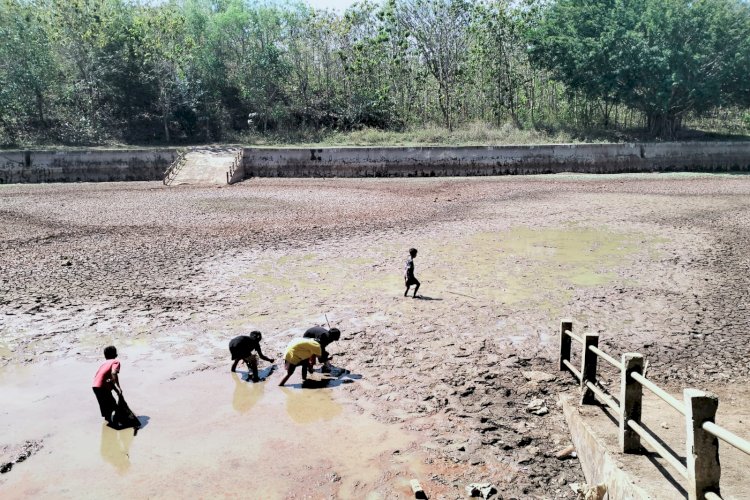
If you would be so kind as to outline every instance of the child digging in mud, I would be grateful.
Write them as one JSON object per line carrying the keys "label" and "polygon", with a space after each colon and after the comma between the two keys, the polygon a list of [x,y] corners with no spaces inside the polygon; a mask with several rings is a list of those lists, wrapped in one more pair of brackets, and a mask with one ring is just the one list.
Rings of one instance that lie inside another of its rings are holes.
{"label": "child digging in mud", "polygon": [[[243,360],[252,374],[251,380],[258,383],[261,380],[258,374],[258,357],[266,361],[270,363],[274,363],[274,359],[266,357],[262,352],[260,346],[260,342],[262,339],[262,334],[258,331],[252,331],[249,336],[239,336],[232,339],[229,344],[229,348],[233,363],[230,371],[235,372],[237,366],[240,360]],[[254,351],[258,352],[258,356],[251,353]]]}
{"label": "child digging in mud", "polygon": [[113,389],[119,398],[123,395],[119,383],[118,375],[120,371],[120,361],[116,359],[118,354],[115,346],[108,346],[104,348],[105,362],[100,366],[95,375],[92,386],[93,391],[97,399],[102,417],[110,424],[114,424],[114,414],[117,408],[117,403],[112,393]]}
{"label": "child digging in mud", "polygon": [[314,366],[315,358],[321,356],[321,345],[315,340],[308,338],[293,339],[288,345],[284,354],[285,366],[287,373],[280,382],[278,386],[283,386],[295,371],[298,366],[302,365],[302,377],[303,381],[307,379],[308,366]]}
{"label": "child digging in mud", "polygon": [[[331,356],[327,351],[328,345],[340,339],[341,331],[337,328],[330,328],[330,330],[325,329],[324,327],[317,326],[308,329],[304,334],[302,338],[308,338],[313,339],[320,344],[321,350],[321,355],[319,356],[319,360],[323,365],[321,369],[321,373],[330,373],[332,368],[330,360]],[[308,369],[312,372],[314,368],[314,364],[311,364]]]}
{"label": "child digging in mud", "polygon": [[[116,429],[122,429],[130,426],[138,430],[141,426],[140,421],[130,409],[125,401],[119,381],[120,362],[117,358],[118,354],[115,346],[107,346],[104,350],[105,363],[101,364],[96,373],[92,385],[93,391],[97,399],[102,417],[107,421],[108,425]],[[112,390],[118,395],[117,401],[112,394]]]}
{"label": "child digging in mud", "polygon": [[407,259],[405,269],[404,276],[406,289],[404,293],[404,297],[406,297],[408,293],[409,289],[411,285],[416,285],[413,294],[413,298],[417,298],[417,292],[420,286],[420,282],[416,278],[414,274],[414,270],[415,268],[413,260],[417,255],[417,249],[411,248],[409,252],[410,257]]}

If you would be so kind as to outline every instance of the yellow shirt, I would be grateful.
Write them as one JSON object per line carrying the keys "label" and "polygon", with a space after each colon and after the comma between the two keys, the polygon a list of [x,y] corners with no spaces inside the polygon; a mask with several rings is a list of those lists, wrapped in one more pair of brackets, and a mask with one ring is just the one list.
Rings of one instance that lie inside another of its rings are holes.
{"label": "yellow shirt", "polygon": [[286,348],[284,356],[284,360],[294,365],[300,364],[303,360],[307,359],[314,355],[319,357],[321,354],[321,347],[319,343],[312,339],[306,338],[299,338],[291,341]]}

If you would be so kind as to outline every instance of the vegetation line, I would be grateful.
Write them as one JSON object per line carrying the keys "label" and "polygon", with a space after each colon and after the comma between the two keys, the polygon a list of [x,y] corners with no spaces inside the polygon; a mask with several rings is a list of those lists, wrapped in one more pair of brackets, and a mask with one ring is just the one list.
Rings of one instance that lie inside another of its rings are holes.
{"label": "vegetation line", "polygon": [[300,2],[282,3],[248,0],[0,0],[0,147],[34,145],[189,144],[219,142],[250,144],[407,145],[545,143],[745,136],[750,131],[750,3],[742,0],[521,0],[385,0],[383,4],[365,0],[340,13],[313,9]]}

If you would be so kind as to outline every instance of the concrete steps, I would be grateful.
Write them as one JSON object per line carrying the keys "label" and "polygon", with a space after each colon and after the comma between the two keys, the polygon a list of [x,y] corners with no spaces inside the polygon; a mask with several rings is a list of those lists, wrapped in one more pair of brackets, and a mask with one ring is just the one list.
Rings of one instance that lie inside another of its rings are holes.
{"label": "concrete steps", "polygon": [[195,185],[227,185],[227,176],[237,155],[240,150],[233,148],[202,148],[188,151],[168,185],[178,185],[182,184]]}

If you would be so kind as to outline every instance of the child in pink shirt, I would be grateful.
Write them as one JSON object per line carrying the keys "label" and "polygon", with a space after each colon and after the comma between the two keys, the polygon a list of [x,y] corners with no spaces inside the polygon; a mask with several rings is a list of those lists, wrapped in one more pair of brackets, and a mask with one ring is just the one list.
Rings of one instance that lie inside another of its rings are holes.
{"label": "child in pink shirt", "polygon": [[106,360],[99,368],[94,378],[92,386],[95,395],[99,404],[102,417],[110,424],[114,424],[114,414],[117,407],[117,403],[112,393],[113,389],[118,395],[118,397],[122,397],[122,391],[119,384],[118,375],[120,368],[120,363],[117,359],[117,352],[115,346],[109,346],[104,349],[104,355]]}

